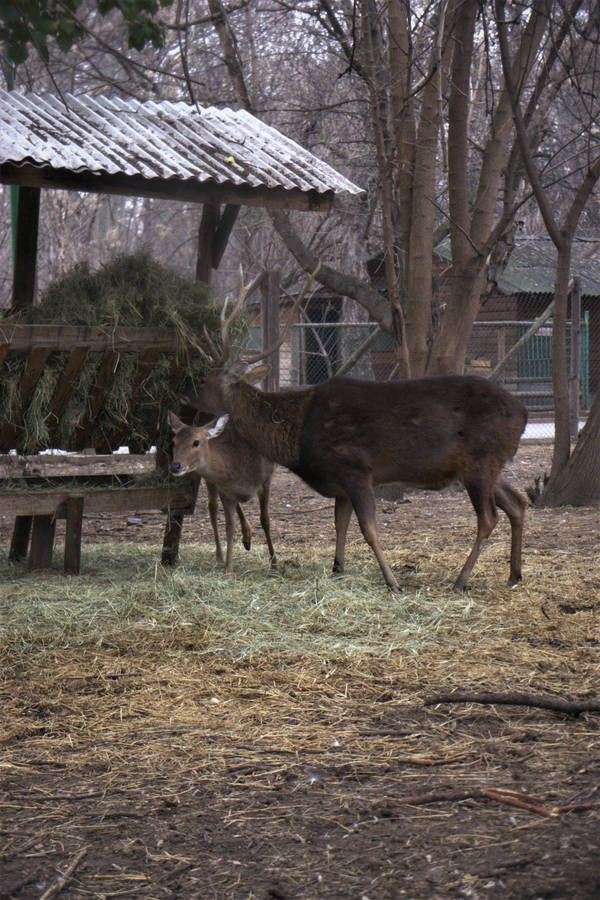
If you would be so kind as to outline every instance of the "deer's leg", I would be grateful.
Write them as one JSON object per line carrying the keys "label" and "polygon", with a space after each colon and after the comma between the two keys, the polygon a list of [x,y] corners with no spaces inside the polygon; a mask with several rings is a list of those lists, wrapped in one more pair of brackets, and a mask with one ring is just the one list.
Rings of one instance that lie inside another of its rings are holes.
{"label": "deer's leg", "polygon": [[223,557],[218,528],[218,492],[216,487],[213,483],[206,481],[206,485],[208,498],[208,505],[209,515],[214,537],[217,562],[223,563]]}
{"label": "deer's leg", "polygon": [[521,559],[522,537],[526,506],[526,499],[514,489],[503,479],[499,479],[494,486],[494,496],[496,504],[505,512],[509,520],[511,528],[511,544],[509,585],[512,586],[522,579],[521,566]]}
{"label": "deer's leg", "polygon": [[267,545],[270,557],[270,563],[271,569],[277,569],[277,559],[271,537],[270,528],[269,502],[270,494],[270,476],[263,484],[258,492],[258,496],[260,509],[260,520],[262,528],[264,532]]}
{"label": "deer's leg", "polygon": [[375,499],[371,485],[368,483],[348,492],[364,538],[373,551],[382,571],[385,580],[389,588],[393,591],[399,591],[399,586],[385,557],[379,544],[375,521]]}
{"label": "deer's leg", "polygon": [[235,505],[240,524],[242,533],[242,541],[245,548],[248,552],[251,548],[252,529],[247,520],[241,505],[239,503]]}
{"label": "deer's leg", "polygon": [[236,505],[233,501],[221,496],[221,500],[225,514],[226,532],[226,542],[225,575],[233,575],[232,557],[234,538],[234,510]]}
{"label": "deer's leg", "polygon": [[476,538],[471,551],[453,587],[453,591],[458,592],[464,589],[467,580],[478,558],[484,542],[490,535],[497,522],[498,516],[494,500],[487,485],[483,485],[476,483],[470,483],[465,485],[477,516],[477,531]]}
{"label": "deer's leg", "polygon": [[352,512],[352,503],[349,497],[345,496],[335,498],[335,512],[336,546],[333,567],[333,573],[343,573],[345,562],[345,548],[347,531]]}

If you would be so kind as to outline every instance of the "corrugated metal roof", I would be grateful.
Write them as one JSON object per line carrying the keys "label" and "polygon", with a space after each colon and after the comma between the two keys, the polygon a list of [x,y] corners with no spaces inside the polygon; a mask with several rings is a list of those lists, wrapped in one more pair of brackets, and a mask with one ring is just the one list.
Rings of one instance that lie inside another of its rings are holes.
{"label": "corrugated metal roof", "polygon": [[49,95],[26,95],[0,90],[0,163],[29,164],[79,172],[137,175],[146,178],[176,179],[240,186],[293,189],[307,191],[359,194],[362,190],[327,164],[275,129],[243,110],[204,108],[181,102],[160,102],[66,94],[63,99]]}

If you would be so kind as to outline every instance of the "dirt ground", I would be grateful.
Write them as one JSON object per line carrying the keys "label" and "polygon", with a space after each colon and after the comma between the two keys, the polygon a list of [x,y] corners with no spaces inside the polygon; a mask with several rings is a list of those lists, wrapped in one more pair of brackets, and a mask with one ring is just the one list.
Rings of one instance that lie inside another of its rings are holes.
{"label": "dirt ground", "polygon": [[[600,805],[600,712],[571,716],[533,707],[468,704],[423,704],[432,691],[468,686],[470,672],[447,658],[394,657],[388,660],[296,658],[284,652],[256,659],[203,656],[187,635],[187,645],[145,646],[143,655],[116,642],[80,652],[75,678],[71,650],[59,648],[16,661],[3,651],[0,699],[11,728],[0,728],[0,897],[5,898],[265,898],[355,898],[600,898]],[[598,572],[591,569],[579,593],[536,599],[539,622],[523,640],[535,655],[535,672],[525,686],[520,677],[519,646],[497,645],[498,671],[524,691],[599,698]],[[281,554],[299,553],[319,540],[333,546],[332,506],[285,472],[276,473],[272,532]],[[451,510],[469,511],[464,494],[431,495],[418,493],[405,502],[380,501],[379,524],[384,547],[393,548],[410,529],[431,526],[433,549],[451,539]],[[558,511],[532,513],[524,555],[568,553],[597,561],[598,511]],[[86,519],[86,541],[120,540],[161,543],[163,516]],[[549,461],[549,448],[522,447],[511,476],[523,488]],[[185,526],[184,541],[210,539],[203,501]],[[0,538],[5,547],[10,523],[1,521]],[[518,602],[505,588],[499,602]],[[465,648],[465,659],[476,659],[477,647]],[[486,569],[485,555],[473,577]],[[455,684],[457,665],[465,683]]]}

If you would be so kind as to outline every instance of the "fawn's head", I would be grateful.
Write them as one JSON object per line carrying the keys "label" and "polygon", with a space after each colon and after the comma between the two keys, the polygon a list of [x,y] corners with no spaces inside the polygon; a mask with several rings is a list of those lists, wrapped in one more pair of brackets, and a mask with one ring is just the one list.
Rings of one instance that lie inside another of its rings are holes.
{"label": "fawn's head", "polygon": [[193,471],[205,471],[208,467],[209,442],[223,432],[228,420],[228,416],[222,416],[214,423],[203,427],[185,425],[175,414],[170,411],[166,414],[168,422],[173,434],[171,472],[174,476],[182,476]]}

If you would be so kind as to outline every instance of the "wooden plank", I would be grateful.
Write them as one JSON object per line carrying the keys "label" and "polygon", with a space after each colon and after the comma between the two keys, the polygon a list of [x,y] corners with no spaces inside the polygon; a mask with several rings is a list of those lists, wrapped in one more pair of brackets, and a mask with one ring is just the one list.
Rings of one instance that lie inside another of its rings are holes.
{"label": "wooden plank", "polygon": [[64,572],[71,574],[76,574],[80,571],[82,527],[84,506],[84,500],[83,496],[73,496],[66,501],[66,522],[64,556]]}
{"label": "wooden plank", "polygon": [[25,410],[28,405],[42,372],[47,359],[51,351],[51,347],[37,346],[31,349],[23,376],[22,377],[20,388],[20,402],[21,410]]}
{"label": "wooden plank", "polygon": [[40,188],[24,186],[19,189],[16,246],[13,279],[12,308],[17,311],[33,306],[35,288],[40,200]]}
{"label": "wooden plank", "polygon": [[54,542],[56,523],[56,518],[51,514],[35,515],[33,519],[29,565],[31,569],[41,569],[51,566],[53,553]]}
{"label": "wooden plank", "polygon": [[89,395],[86,414],[76,432],[74,440],[76,449],[82,449],[92,445],[91,437],[95,421],[103,405],[107,393],[110,387],[121,355],[113,349],[108,349],[104,353],[96,374],[94,385]]}
{"label": "wooden plank", "polygon": [[105,475],[129,475],[150,474],[155,468],[155,455],[150,453],[137,455],[121,453],[104,455],[74,454],[62,454],[58,455],[42,454],[19,456],[6,454],[0,456],[0,478],[39,478],[78,477]]}
{"label": "wooden plank", "polygon": [[19,387],[19,399],[12,413],[12,422],[5,421],[0,431],[0,447],[10,449],[16,445],[17,425],[21,420],[41,375],[47,358],[50,352],[50,347],[33,347],[29,354],[25,369],[23,373]]}
{"label": "wooden plank", "polygon": [[50,411],[47,418],[47,424],[49,435],[48,443],[51,444],[59,425],[61,416],[71,394],[74,384],[79,377],[86,361],[89,349],[88,345],[71,348],[67,362],[56,386],[50,406]]}
{"label": "wooden plank", "polygon": [[86,514],[93,513],[179,509],[187,514],[193,511],[195,500],[195,489],[189,483],[181,487],[162,486],[158,487],[102,488],[83,491],[79,488],[76,493],[65,489],[59,489],[51,491],[12,491],[0,492],[0,514],[9,516],[32,515],[51,515],[60,518],[66,518],[66,503],[73,496],[84,496]]}
{"label": "wooden plank", "polygon": [[4,346],[16,351],[28,351],[37,346],[46,346],[58,351],[69,351],[76,347],[85,347],[94,351],[103,351],[108,348],[124,351],[141,351],[150,347],[159,352],[174,352],[177,348],[177,336],[175,332],[166,329],[153,327],[122,327],[111,330],[96,326],[85,326],[50,324],[21,325],[4,321],[0,323],[0,352]]}
{"label": "wooden plank", "polygon": [[[129,401],[129,409],[135,409],[142,392],[143,386],[151,375],[156,364],[159,352],[152,348],[139,352],[137,369],[133,384]],[[131,435],[131,430],[129,422],[125,422],[119,424],[113,428],[107,438],[107,450],[117,449],[122,445],[127,445]]]}

